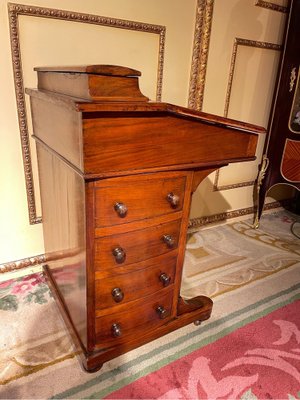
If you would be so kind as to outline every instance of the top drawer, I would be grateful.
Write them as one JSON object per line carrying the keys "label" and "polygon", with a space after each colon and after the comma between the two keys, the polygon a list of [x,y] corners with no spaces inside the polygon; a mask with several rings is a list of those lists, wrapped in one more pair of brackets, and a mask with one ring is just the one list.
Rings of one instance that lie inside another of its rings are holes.
{"label": "top drawer", "polygon": [[95,209],[96,227],[112,226],[119,224],[131,222],[142,219],[150,218],[181,210],[183,205],[186,176],[181,173],[175,174],[163,174],[143,175],[101,180],[95,183]]}

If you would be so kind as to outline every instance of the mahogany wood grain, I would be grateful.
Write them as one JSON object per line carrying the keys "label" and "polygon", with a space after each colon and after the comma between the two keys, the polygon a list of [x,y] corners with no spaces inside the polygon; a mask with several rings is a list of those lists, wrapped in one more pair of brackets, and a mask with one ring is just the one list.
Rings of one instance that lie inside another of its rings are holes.
{"label": "mahogany wood grain", "polygon": [[[109,347],[113,345],[120,345],[142,333],[153,329],[165,323],[170,319],[173,296],[172,286],[160,292],[160,294],[155,293],[140,300],[132,305],[126,307],[122,312],[113,313],[102,317],[96,318],[96,347],[98,348]],[[112,332],[112,325],[116,323],[119,325],[122,332],[121,337],[113,337]],[[161,320],[157,311],[156,311],[159,306],[161,306],[167,310],[167,317]]]}
{"label": "mahogany wood grain", "polygon": [[41,90],[46,90],[51,92],[62,93],[65,95],[77,97],[82,99],[104,101],[148,101],[149,99],[140,92],[138,78],[141,72],[125,67],[106,65],[90,65],[92,66],[63,68],[59,67],[53,67],[47,70],[44,68],[35,68],[38,74],[38,88]]}
{"label": "mahogany wood grain", "polygon": [[98,365],[107,361],[117,356],[149,342],[150,341],[158,338],[165,334],[173,331],[183,326],[196,321],[205,321],[210,317],[213,305],[212,300],[205,296],[198,296],[197,300],[199,304],[201,303],[202,307],[189,312],[183,313],[180,317],[168,320],[166,324],[160,326],[156,326],[154,329],[142,331],[141,333],[130,340],[125,341],[121,346],[114,346],[101,351],[96,351],[92,354],[88,355],[85,361],[85,368],[92,371]]}
{"label": "mahogany wood grain", "polygon": [[[164,284],[160,277],[164,273],[170,280],[168,286],[174,283],[175,270],[176,264],[176,257],[171,257],[165,261],[164,264],[153,266],[152,265],[148,268],[125,274],[115,274],[115,275],[95,282],[96,288],[95,296],[96,302],[96,309],[98,310],[110,307],[117,309],[119,305],[141,298],[158,291],[164,287]],[[123,298],[118,304],[111,293],[115,288],[119,288],[123,294]],[[115,312],[112,308],[110,312]]]}
{"label": "mahogany wood grain", "polygon": [[121,117],[114,115],[83,120],[83,138],[85,153],[84,168],[87,173],[93,174],[103,171],[117,171],[169,166],[192,163],[196,166],[202,162],[210,163],[230,159],[234,161],[243,157],[254,157],[257,139],[255,134],[240,134],[231,129],[225,129],[216,125],[203,124],[199,125],[196,121],[173,115],[163,114],[159,116],[148,116],[142,115],[138,117],[134,116]]}
{"label": "mahogany wood grain", "polygon": [[[264,129],[253,125],[186,109],[182,107],[173,106],[166,103],[145,103],[139,106],[137,102],[101,103],[88,103],[96,111],[79,113],[79,106],[78,99],[45,91],[25,90],[31,95],[33,112],[33,128],[35,136],[80,170],[87,177],[100,177],[163,170],[174,170],[175,164],[177,169],[202,167],[218,163],[223,164],[240,161],[254,159],[257,139],[255,133],[263,133]],[[98,150],[101,154],[101,158],[96,162]],[[110,137],[110,131],[115,129],[121,133],[115,132]],[[132,133],[129,125],[133,122],[133,129]],[[84,128],[80,125],[82,116]],[[94,137],[93,129],[94,125],[96,129]],[[170,152],[165,151],[169,145]]]}
{"label": "mahogany wood grain", "polygon": [[[123,234],[113,235],[101,238],[97,238],[95,241],[95,271],[100,270],[114,268],[118,267],[120,265],[124,266],[142,261],[158,255],[166,253],[174,249],[178,246],[178,240],[180,231],[181,219],[167,224],[158,225],[147,229],[145,223],[145,229]],[[113,255],[113,250],[116,248],[122,248],[126,254],[126,258],[125,261],[119,264]],[[163,240],[163,235],[171,235],[175,241],[174,245],[171,249]]]}
{"label": "mahogany wood grain", "polygon": [[58,103],[45,101],[41,101],[35,97],[31,97],[31,105],[33,122],[34,138],[36,135],[37,138],[47,145],[48,149],[60,155],[69,162],[71,166],[75,166],[79,171],[83,170],[82,140],[81,129],[81,114],[73,110],[63,107]]}
{"label": "mahogany wood grain", "polygon": [[107,269],[103,269],[95,271],[95,279],[97,280],[109,278],[117,276],[121,276],[122,274],[126,274],[151,267],[155,267],[158,265],[164,266],[170,263],[172,259],[177,259],[178,249],[177,248],[167,253],[159,255],[143,261],[125,266],[121,264],[115,268]]}
{"label": "mahogany wood grain", "polygon": [[63,295],[65,305],[83,343],[87,346],[87,304],[81,299],[86,297],[86,288],[84,284],[87,274],[86,267],[85,234],[85,191],[84,180],[74,170],[57,158],[38,143],[37,148],[43,219],[43,230],[48,268],[50,269],[58,289]]}
{"label": "mahogany wood grain", "polygon": [[94,210],[95,210],[94,181],[85,183],[86,219],[86,227],[85,225],[86,233],[86,282],[85,286],[86,291],[85,296],[85,301],[87,305],[87,336],[88,340],[86,346],[86,350],[89,352],[93,351],[95,344],[95,305],[96,301],[95,284],[94,250],[95,237],[94,234],[95,225]]}
{"label": "mahogany wood grain", "polygon": [[101,76],[93,74],[88,74],[74,73],[73,76],[66,79],[66,76],[60,72],[56,73],[42,72],[38,72],[38,88],[42,90],[47,90],[51,92],[62,93],[76,98],[100,101],[136,101],[145,102],[149,100],[146,96],[142,95],[139,88],[137,76],[125,80],[121,77],[115,76]]}
{"label": "mahogany wood grain", "polygon": [[178,300],[180,296],[182,277],[183,266],[185,254],[186,247],[187,233],[188,226],[191,201],[193,183],[194,171],[188,173],[186,180],[186,187],[184,201],[183,213],[181,221],[181,227],[178,242],[178,254],[177,259],[175,280],[173,302],[173,317],[177,317],[177,312]]}
{"label": "mahogany wood grain", "polygon": [[186,314],[201,309],[205,304],[206,300],[203,296],[199,296],[189,299],[184,299],[180,296],[178,300],[177,309],[177,314],[178,316]]}
{"label": "mahogany wood grain", "polygon": [[[214,167],[216,168],[202,169],[194,171],[193,177],[192,188],[192,193],[194,193],[197,189],[200,183],[210,174],[220,167]],[[222,166],[224,166],[223,164]]]}
{"label": "mahogany wood grain", "polygon": [[[97,181],[95,185],[96,207],[95,211],[96,225],[98,227],[124,224],[141,219],[150,218],[182,210],[184,191],[185,193],[185,175],[179,173],[177,177],[170,177],[170,174],[166,173],[167,174],[143,175],[103,180]],[[115,203],[122,203],[126,206],[128,210],[125,216],[120,216],[114,208]],[[169,194],[177,195],[179,199],[177,205],[173,207],[168,198]]]}
{"label": "mahogany wood grain", "polygon": [[[260,127],[167,104],[147,102],[138,89],[137,71],[115,66],[88,66],[81,69],[39,69],[41,90],[26,90],[31,98],[34,136],[37,142],[42,196],[45,245],[49,254],[48,277],[67,324],[71,328],[86,370],[95,371],[106,361],[194,321],[208,319],[211,313],[212,301],[202,295],[185,302],[180,296],[183,263],[192,194],[203,179],[214,170],[228,163],[254,159],[258,133],[264,132]],[[121,206],[124,217],[116,213],[115,202],[126,204],[127,209]],[[50,90],[76,95],[83,89],[84,100]],[[80,79],[74,89],[70,83],[75,76]],[[170,193],[177,201],[172,205],[166,198]],[[90,101],[100,93],[103,101]],[[165,235],[171,240],[172,246],[168,246]]]}
{"label": "mahogany wood grain", "polygon": [[129,351],[158,338],[162,336],[194,321],[205,321],[210,317],[212,309],[212,301],[207,297],[203,296],[197,301],[202,303],[202,307],[191,312],[185,313],[179,318],[169,320],[167,324],[156,327],[155,329],[143,331],[141,335],[137,335],[131,340],[126,341],[120,346],[114,346],[104,349],[91,352],[87,352],[80,339],[77,331],[72,322],[65,306],[61,294],[57,289],[56,285],[47,267],[44,267],[45,273],[53,294],[56,300],[69,332],[75,344],[83,365],[86,371],[91,372],[99,370],[103,364],[103,363]]}
{"label": "mahogany wood grain", "polygon": [[182,211],[176,211],[172,213],[167,213],[156,217],[138,220],[126,224],[122,224],[110,226],[99,228],[95,227],[95,237],[99,237],[108,236],[125,233],[131,232],[143,229],[147,226],[148,228],[163,224],[169,223],[178,220],[182,218]]}

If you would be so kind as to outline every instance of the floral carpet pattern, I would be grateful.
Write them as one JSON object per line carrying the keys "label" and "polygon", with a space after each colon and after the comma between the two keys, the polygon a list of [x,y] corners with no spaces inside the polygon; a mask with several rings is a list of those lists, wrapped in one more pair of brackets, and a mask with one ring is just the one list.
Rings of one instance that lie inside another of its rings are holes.
{"label": "floral carpet pattern", "polygon": [[[252,229],[250,220],[229,223],[225,225],[202,229],[189,235],[185,261],[182,295],[192,298],[196,293],[213,296],[214,304],[212,317],[198,328],[191,324],[106,363],[98,373],[88,374],[83,371],[50,291],[41,272],[0,283],[0,312],[1,324],[0,347],[0,399],[53,399],[115,398],[120,390],[134,390],[137,398],[170,398],[172,394],[179,398],[188,398],[188,392],[203,398],[238,398],[242,399],[271,398],[276,393],[289,400],[300,399],[298,374],[300,369],[299,362],[299,312],[292,318],[289,307],[299,310],[300,286],[300,240],[291,234],[291,224],[300,218],[283,210],[263,215],[259,230]],[[179,363],[182,381],[172,372],[170,380],[174,383],[166,387],[158,380],[152,381],[153,374],[171,373],[167,369]],[[273,391],[266,386],[271,375],[274,377],[277,389]],[[200,387],[199,381],[206,370],[207,389]],[[245,360],[260,360],[259,371],[253,369],[253,365]],[[270,336],[269,348],[262,343],[264,336]],[[266,362],[277,363],[278,367],[266,366]],[[143,382],[143,391],[139,393],[138,382]],[[237,384],[236,376],[243,376],[242,383]],[[257,374],[265,376],[263,380],[255,380]],[[214,356],[214,346],[222,357]],[[263,353],[263,349],[272,349],[272,353]],[[218,384],[213,393],[212,382]],[[153,390],[153,386],[161,386],[159,391]],[[284,384],[277,371],[284,375]],[[240,349],[238,353],[233,352],[236,347]],[[228,355],[232,358],[224,359],[223,355]],[[286,379],[291,372],[292,379]],[[257,383],[262,386],[258,391]]]}
{"label": "floral carpet pattern", "polygon": [[48,285],[46,284],[45,277],[40,273],[36,273],[31,275],[15,279],[11,279],[7,281],[0,282],[0,310],[17,311],[20,306],[31,303],[44,304],[48,302],[51,296]]}

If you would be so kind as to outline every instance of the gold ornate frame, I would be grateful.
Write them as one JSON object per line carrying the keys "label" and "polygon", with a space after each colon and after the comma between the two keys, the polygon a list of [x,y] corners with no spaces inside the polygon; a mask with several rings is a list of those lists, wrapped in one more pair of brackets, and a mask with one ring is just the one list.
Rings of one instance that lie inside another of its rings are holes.
{"label": "gold ornate frame", "polygon": [[288,9],[288,7],[278,5],[278,4],[262,0],[256,0],[256,1],[255,5],[261,7],[266,8],[273,11],[279,11],[277,12],[287,13]]}
{"label": "gold ornate frame", "polygon": [[[214,0],[197,0],[197,7],[195,28],[190,82],[188,107],[202,111],[205,83],[209,46],[213,14]],[[282,46],[276,44],[245,39],[240,38],[236,38],[234,43],[231,62],[224,111],[224,116],[227,117],[228,113],[234,73],[238,46],[241,45],[280,51]],[[217,169],[213,186],[214,191],[228,190],[253,185],[254,181],[241,182],[236,184],[219,186],[218,183],[219,181],[220,171]],[[287,12],[287,7],[280,6],[276,4],[261,0],[257,0],[254,5],[285,13]]]}
{"label": "gold ornate frame", "polygon": [[[189,91],[188,107],[201,111],[202,110],[205,84],[206,73],[212,22],[213,16],[214,0],[197,0],[196,18],[194,34],[194,38],[192,60]],[[271,2],[260,0],[256,0],[255,6],[266,8],[270,10],[287,13],[288,7],[281,6]],[[253,43],[264,43],[243,39],[239,40],[245,40],[244,46],[247,41]]]}
{"label": "gold ornate frame", "polygon": [[270,50],[280,51],[282,48],[282,46],[277,44],[267,42],[263,42],[252,40],[240,38],[235,38],[233,48],[231,59],[230,69],[226,95],[225,102],[224,113],[224,117],[227,117],[229,108],[233,79],[235,70],[236,60],[237,56],[238,46],[245,46],[258,48]]}
{"label": "gold ornate frame", "polygon": [[1,264],[0,265],[0,273],[3,273],[15,271],[21,269],[30,267],[45,263],[46,261],[46,255],[44,254],[40,254],[42,255],[38,255],[31,257],[22,259]]}
{"label": "gold ornate frame", "polygon": [[202,110],[204,92],[207,63],[212,21],[214,0],[197,0],[196,18],[194,34],[194,38],[192,60],[190,79],[189,97],[188,102],[188,107],[198,110]]}
{"label": "gold ornate frame", "polygon": [[19,127],[21,142],[25,179],[29,218],[30,224],[36,224],[42,221],[41,217],[37,216],[32,167],[30,145],[25,102],[24,84],[20,46],[20,37],[18,17],[21,15],[62,20],[88,24],[91,24],[155,34],[159,36],[158,66],[156,90],[156,99],[160,102],[162,89],[165,40],[166,26],[156,25],[134,21],[126,20],[70,11],[19,4],[12,3],[8,3],[8,9],[12,58],[17,109]]}
{"label": "gold ornate frame", "polygon": [[220,169],[216,171],[216,172],[213,185],[213,191],[220,191],[234,189],[243,187],[250,186],[254,185],[255,181],[249,181],[241,182],[233,184],[225,185],[220,185],[218,184],[220,176]]}
{"label": "gold ornate frame", "polygon": [[[235,38],[231,59],[230,69],[227,87],[224,110],[224,117],[227,117],[229,108],[233,81],[236,62],[238,46],[245,46],[265,49],[270,50],[280,51],[282,48],[282,46],[277,44],[267,42],[263,42],[246,39],[240,38]],[[220,169],[216,171],[213,187],[213,191],[219,191],[233,189],[248,186],[254,185],[254,181],[247,181],[229,185],[225,185],[219,186]]]}

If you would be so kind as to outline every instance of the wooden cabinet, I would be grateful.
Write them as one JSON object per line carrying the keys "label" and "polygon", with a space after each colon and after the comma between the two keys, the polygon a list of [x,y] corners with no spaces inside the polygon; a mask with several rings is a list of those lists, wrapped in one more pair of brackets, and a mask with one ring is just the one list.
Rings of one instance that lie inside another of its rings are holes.
{"label": "wooden cabinet", "polygon": [[285,39],[278,79],[277,87],[275,91],[272,110],[271,112],[268,130],[268,136],[265,144],[264,153],[257,182],[258,202],[256,221],[257,227],[263,208],[266,195],[269,189],[278,184],[286,184],[300,190],[300,38],[300,2],[297,0],[292,0],[290,4],[286,27]]}
{"label": "wooden cabinet", "polygon": [[76,67],[38,69],[38,89],[27,89],[31,102],[34,136],[36,140],[42,203],[44,237],[47,261],[45,270],[66,322],[80,351],[85,369],[90,371],[97,370],[106,361],[192,322],[200,322],[209,318],[212,308],[212,300],[202,295],[192,299],[181,299],[180,288],[192,192],[206,176],[218,168],[231,162],[254,160],[258,133],[264,131],[259,127],[194,111],[168,104],[151,102],[140,93],[138,86],[139,72],[123,67],[101,66]]}

